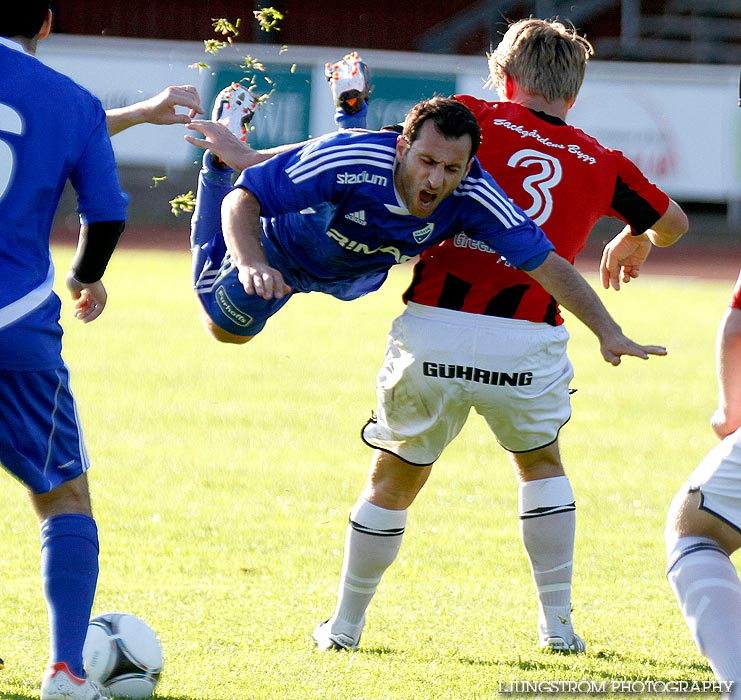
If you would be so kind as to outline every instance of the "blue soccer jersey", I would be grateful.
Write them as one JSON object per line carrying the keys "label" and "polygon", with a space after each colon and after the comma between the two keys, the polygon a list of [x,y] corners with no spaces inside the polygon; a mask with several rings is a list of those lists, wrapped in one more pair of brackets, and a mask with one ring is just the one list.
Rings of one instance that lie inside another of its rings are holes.
{"label": "blue soccer jersey", "polygon": [[245,170],[235,184],[252,192],[261,204],[262,240],[270,264],[280,270],[288,284],[296,291],[321,291],[343,299],[352,299],[380,288],[391,265],[411,260],[425,249],[464,231],[484,247],[495,251],[517,268],[531,269],[539,265],[553,248],[541,230],[507,196],[475,159],[469,173],[452,195],[443,200],[427,219],[411,216],[395,188],[393,176],[396,159],[396,132],[336,132]]}
{"label": "blue soccer jersey", "polygon": [[113,151],[107,131],[105,113],[99,100],[67,77],[53,70],[22,50],[17,43],[0,37],[0,72],[5,78],[0,84],[0,368],[18,370],[41,370],[61,366],[61,330],[59,322],[60,301],[51,290],[54,276],[49,249],[50,233],[54,215],[67,180],[71,181],[77,195],[79,216],[83,222],[122,221],[125,217],[127,198],[121,191]]}

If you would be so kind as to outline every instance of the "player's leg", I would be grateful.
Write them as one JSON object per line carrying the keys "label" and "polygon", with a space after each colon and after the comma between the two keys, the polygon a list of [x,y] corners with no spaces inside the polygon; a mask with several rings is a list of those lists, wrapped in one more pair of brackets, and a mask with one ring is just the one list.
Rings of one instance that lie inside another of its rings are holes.
{"label": "player's leg", "polygon": [[[192,280],[195,287],[205,268],[211,269],[218,268],[226,251],[221,233],[221,202],[232,187],[235,172],[216,156],[207,150],[204,154],[198,180],[196,202],[191,222],[191,252],[193,257]],[[219,92],[214,101],[211,119],[225,125],[239,140],[246,141],[248,128],[256,110],[257,100],[253,93],[238,83],[233,83]]]}
{"label": "player's leg", "polygon": [[325,67],[325,75],[329,84],[336,110],[334,116],[335,122],[339,129],[358,128],[366,128],[368,105],[370,98],[370,76],[368,66],[359,56],[357,52],[351,52],[335,63],[327,63]]}
{"label": "player's leg", "polygon": [[83,474],[73,480],[65,482],[50,492],[41,494],[31,494],[31,499],[40,521],[42,586],[47,604],[50,629],[50,665],[64,663],[69,672],[80,679],[85,677],[81,655],[97,585],[99,544],[97,526],[91,512],[87,476]]}
{"label": "player's leg", "polygon": [[[224,260],[227,253],[221,227],[221,207],[223,199],[231,190],[235,172],[208,150],[204,154],[198,180],[195,208],[191,220],[192,283],[200,302],[200,314],[204,328],[211,337],[220,342],[234,344],[243,344],[251,340],[254,334],[246,335],[220,323],[221,313],[213,311],[220,308],[228,313],[234,311],[234,318],[239,322],[239,310],[235,311],[228,298],[224,297],[222,280],[229,262]],[[241,140],[246,140],[248,126],[254,115],[257,101],[254,95],[238,83],[234,83],[217,94],[212,111],[212,119],[225,125]],[[213,298],[214,293],[222,293],[220,304]]]}
{"label": "player's leg", "polygon": [[[375,449],[366,488],[352,509],[346,536],[346,545],[337,605],[334,615],[315,630],[314,638],[320,648],[356,647],[363,628],[366,610],[384,573],[397,556],[406,525],[407,510],[428,479],[432,466],[449,442],[459,434],[470,412],[466,387],[451,381],[431,382],[423,367],[427,354],[452,363],[459,353],[462,333],[458,324],[443,325],[433,319],[434,313],[412,304],[394,321],[387,342],[385,360],[377,376],[377,414],[363,427],[363,440]],[[444,316],[454,313],[444,309]]]}
{"label": "player's leg", "polygon": [[540,646],[549,650],[578,653],[585,650],[584,642],[573,630],[571,619],[571,589],[575,532],[575,511],[574,494],[561,462],[558,444],[559,431],[571,416],[569,385],[573,376],[573,369],[567,355],[568,334],[565,328],[494,317],[480,319],[482,337],[478,339],[481,356],[474,365],[478,367],[498,367],[501,376],[513,378],[513,386],[495,381],[478,384],[475,409],[483,416],[499,443],[507,450],[519,483],[519,510],[520,535],[529,560],[538,600],[538,634]]}
{"label": "player's leg", "polygon": [[[82,660],[82,651],[96,589],[98,572],[98,531],[92,515],[86,474],[89,464],[65,366],[55,370],[39,372],[0,372],[0,462],[29,489],[31,501],[40,521],[42,584],[48,611],[50,631],[50,664],[42,682],[41,697],[45,700],[68,697],[72,700],[94,700],[100,696],[94,685],[86,680]],[[64,688],[70,689],[70,695],[61,694]]]}
{"label": "player's leg", "polygon": [[195,206],[191,220],[190,248],[192,257],[191,277],[193,285],[196,289],[202,277],[218,269],[226,252],[221,226],[221,205],[224,198],[231,190],[234,170],[217,166],[211,153],[206,151],[202,159],[202,167],[199,171]]}
{"label": "player's leg", "polygon": [[585,651],[585,643],[574,633],[571,621],[571,593],[576,519],[574,494],[561,462],[557,441],[546,447],[522,453],[509,453],[519,482],[518,505],[520,535],[528,557],[538,599],[538,626],[540,646],[555,651],[579,653]]}
{"label": "player's leg", "polygon": [[741,439],[738,434],[726,439],[712,450],[675,497],[669,511],[666,530],[667,578],[698,649],[706,656],[716,677],[722,681],[734,681],[734,689],[725,697],[741,699],[741,582],[729,556],[741,546]]}
{"label": "player's leg", "polygon": [[207,151],[203,157],[203,165],[198,177],[196,204],[191,221],[192,284],[200,302],[199,309],[203,325],[208,334],[219,342],[238,344],[247,343],[253,336],[240,336],[226,330],[217,324],[207,310],[205,300],[214,288],[214,282],[221,273],[226,251],[221,226],[221,205],[224,198],[232,189],[233,170],[215,165],[211,152]]}
{"label": "player's leg", "polygon": [[346,533],[344,556],[336,608],[331,618],[317,626],[312,637],[320,649],[344,648],[357,649],[365,622],[365,613],[385,572],[395,560],[400,548],[406,525],[407,510],[429,477],[432,466],[414,466],[389,453],[375,450],[367,485],[351,512]]}

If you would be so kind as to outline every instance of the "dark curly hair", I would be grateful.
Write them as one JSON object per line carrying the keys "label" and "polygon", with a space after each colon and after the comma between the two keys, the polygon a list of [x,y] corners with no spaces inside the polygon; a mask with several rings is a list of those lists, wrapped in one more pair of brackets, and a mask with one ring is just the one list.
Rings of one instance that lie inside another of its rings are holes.
{"label": "dark curly hair", "polygon": [[412,144],[417,137],[422,124],[431,119],[441,134],[447,138],[459,138],[467,134],[470,136],[472,144],[470,157],[474,156],[477,151],[481,141],[481,132],[478,122],[473,114],[466,106],[452,98],[437,96],[420,102],[413,107],[407,115],[402,132],[408,143]]}

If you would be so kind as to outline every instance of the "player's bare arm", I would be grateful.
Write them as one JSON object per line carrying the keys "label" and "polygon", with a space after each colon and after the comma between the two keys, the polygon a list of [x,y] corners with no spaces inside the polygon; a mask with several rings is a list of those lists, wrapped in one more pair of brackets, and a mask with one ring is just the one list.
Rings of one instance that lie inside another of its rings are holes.
{"label": "player's bare arm", "polygon": [[648,360],[649,355],[666,355],[666,350],[663,346],[647,345],[640,345],[625,336],[620,327],[610,315],[595,292],[570,263],[552,251],[541,265],[527,273],[538,282],[563,306],[570,311],[591,330],[599,339],[601,352],[605,360],[616,366],[620,363],[622,355],[629,355]]}
{"label": "player's bare arm", "polygon": [[678,204],[670,199],[668,208],[664,215],[648,230],[644,233],[650,238],[652,244],[658,247],[666,247],[674,244],[686,233],[689,227],[689,222],[687,216]]}
{"label": "player's bare arm", "polygon": [[183,137],[188,143],[204,150],[209,150],[228,166],[236,171],[240,171],[264,161],[275,155],[303,146],[305,143],[287,144],[267,149],[254,150],[249,144],[242,141],[225,125],[215,121],[205,120],[194,120],[185,127],[190,130],[200,132],[204,138],[200,138],[187,134]]}
{"label": "player's bare arm", "polygon": [[260,211],[260,204],[253,194],[248,190],[238,187],[231,191],[224,199],[221,212],[223,233],[228,252],[238,271],[239,280],[248,294],[256,294],[265,299],[280,299],[291,292],[291,288],[286,284],[280,271],[270,266],[261,242]]}
{"label": "player's bare arm", "polygon": [[[176,124],[188,124],[196,115],[205,113],[200,104],[200,97],[196,88],[190,85],[170,86],[158,94],[151,98],[126,107],[108,110],[106,112],[108,133],[112,136],[132,126],[143,123],[147,123],[163,125]],[[177,108],[187,109],[188,113],[178,112]]]}
{"label": "player's bare arm", "polygon": [[689,224],[686,214],[677,203],[670,199],[668,208],[662,217],[649,229],[638,235],[628,225],[606,246],[603,252],[600,267],[600,274],[603,287],[607,290],[610,286],[619,291],[621,281],[625,283],[638,277],[641,265],[647,257],[652,246],[665,247],[675,244],[687,231]]}
{"label": "player's bare arm", "polygon": [[727,308],[718,331],[716,346],[716,358],[718,389],[718,406],[711,419],[711,425],[718,437],[722,439],[741,427],[741,310],[733,308]]}
{"label": "player's bare arm", "polygon": [[183,137],[188,143],[204,150],[208,150],[235,171],[239,171],[268,159],[272,154],[253,149],[250,145],[242,141],[225,125],[215,121],[203,120],[195,120],[186,126],[187,129],[203,133],[203,139],[187,134]]}

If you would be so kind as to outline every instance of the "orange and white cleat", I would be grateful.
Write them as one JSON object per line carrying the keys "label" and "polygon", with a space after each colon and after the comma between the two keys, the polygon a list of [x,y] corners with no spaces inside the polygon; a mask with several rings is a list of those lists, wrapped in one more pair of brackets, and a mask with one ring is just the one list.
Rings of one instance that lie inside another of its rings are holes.
{"label": "orange and white cleat", "polygon": [[239,83],[233,83],[220,91],[215,100],[212,112],[212,120],[224,125],[242,141],[246,143],[248,126],[254,116],[258,101],[250,89],[244,87]]}
{"label": "orange and white cleat", "polygon": [[368,65],[360,59],[360,55],[355,51],[348,54],[336,63],[327,63],[325,67],[325,75],[328,81],[336,105],[348,114],[354,114],[360,111],[366,103],[370,102],[370,75]]}

